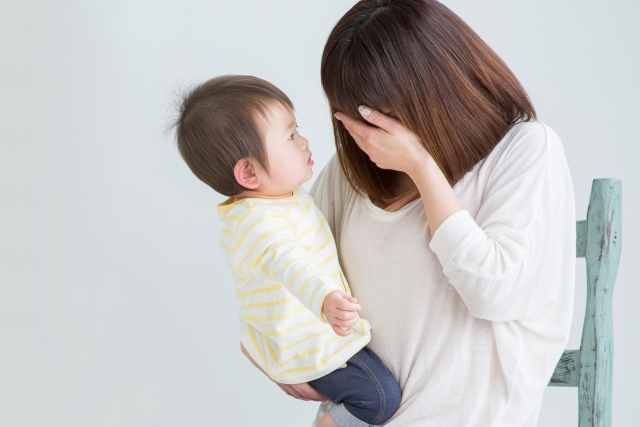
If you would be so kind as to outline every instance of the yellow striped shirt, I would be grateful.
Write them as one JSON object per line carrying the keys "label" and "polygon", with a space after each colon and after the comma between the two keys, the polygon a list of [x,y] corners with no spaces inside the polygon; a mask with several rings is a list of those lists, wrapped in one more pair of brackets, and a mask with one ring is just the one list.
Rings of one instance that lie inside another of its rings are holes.
{"label": "yellow striped shirt", "polygon": [[251,198],[238,200],[230,199],[217,207],[222,223],[221,244],[228,257],[228,263],[236,283],[235,294],[242,301],[240,340],[253,358],[272,379],[287,384],[306,382],[324,376],[341,366],[370,341],[370,325],[363,318],[353,328],[353,332],[347,337],[339,337],[322,317],[321,311],[326,295],[336,290],[350,291],[339,265],[335,243],[326,221],[308,194],[295,191],[291,197],[276,199]]}

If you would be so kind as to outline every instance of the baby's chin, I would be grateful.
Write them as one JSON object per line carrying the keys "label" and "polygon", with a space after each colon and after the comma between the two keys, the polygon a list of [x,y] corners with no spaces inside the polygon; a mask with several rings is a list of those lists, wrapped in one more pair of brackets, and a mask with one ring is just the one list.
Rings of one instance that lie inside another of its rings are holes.
{"label": "baby's chin", "polygon": [[299,189],[302,185],[310,180],[313,176],[313,170],[310,168],[308,168],[303,178],[298,181],[296,186],[295,187],[290,189],[290,191],[294,191]]}
{"label": "baby's chin", "polygon": [[312,168],[310,167],[308,170],[307,176],[304,182],[307,182],[312,178],[313,174],[314,173]]}

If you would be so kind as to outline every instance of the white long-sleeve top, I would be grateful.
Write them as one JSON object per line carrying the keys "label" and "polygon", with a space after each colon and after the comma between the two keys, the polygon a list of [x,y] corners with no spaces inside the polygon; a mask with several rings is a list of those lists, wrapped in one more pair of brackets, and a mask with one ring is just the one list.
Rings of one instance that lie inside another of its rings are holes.
{"label": "white long-sleeve top", "polygon": [[326,221],[309,195],[296,190],[291,197],[276,199],[247,198],[235,201],[231,198],[217,207],[222,223],[221,244],[228,257],[229,266],[236,282],[235,295],[242,303],[240,321],[240,340],[251,356],[272,379],[287,384],[306,382],[319,378],[340,367],[370,341],[369,323],[361,318],[347,338],[337,335],[322,316],[322,308],[326,296],[335,290],[350,291],[338,262],[335,242]]}
{"label": "white long-sleeve top", "polygon": [[[575,212],[572,182],[560,140],[550,128],[537,121],[515,125],[487,158],[477,164],[453,189],[464,209],[448,217],[431,237],[421,198],[411,202],[396,212],[384,211],[353,191],[346,181],[334,156],[319,176],[310,193],[327,219],[336,239],[341,263],[354,295],[362,306],[360,314],[371,322],[373,334],[369,345],[390,369],[402,388],[403,396],[400,409],[387,425],[394,427],[436,426],[441,427],[532,427],[536,425],[543,392],[566,345],[572,317],[575,265]],[[323,403],[318,414],[323,413],[327,405]]]}

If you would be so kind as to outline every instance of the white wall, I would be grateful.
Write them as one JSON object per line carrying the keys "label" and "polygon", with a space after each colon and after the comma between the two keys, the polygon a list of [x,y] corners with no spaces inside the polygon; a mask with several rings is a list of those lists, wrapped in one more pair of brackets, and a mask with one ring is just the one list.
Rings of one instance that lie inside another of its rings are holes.
{"label": "white wall", "polygon": [[[232,282],[218,244],[220,223],[214,207],[223,199],[191,175],[163,130],[170,118],[174,90],[219,74],[233,73],[252,74],[272,81],[290,95],[297,108],[301,132],[310,139],[318,172],[334,151],[327,109],[319,82],[320,55],[327,36],[336,20],[355,2],[351,0],[211,1],[118,1],[2,1],[0,19],[0,303],[0,426],[253,426],[308,425],[316,405],[290,400],[245,361],[238,350],[237,307],[231,290]],[[610,177],[622,178],[624,199],[623,254],[614,297],[615,329],[614,426],[636,424],[640,359],[637,260],[640,255],[639,140],[633,127],[640,113],[640,3],[632,0],[576,1],[449,0],[444,2],[463,17],[510,65],[530,93],[542,119],[561,135],[574,181],[579,218],[585,217],[592,178]],[[540,426],[577,426],[577,393],[575,389],[547,389]],[[570,347],[578,348],[585,302],[583,262],[578,262],[576,312]]]}

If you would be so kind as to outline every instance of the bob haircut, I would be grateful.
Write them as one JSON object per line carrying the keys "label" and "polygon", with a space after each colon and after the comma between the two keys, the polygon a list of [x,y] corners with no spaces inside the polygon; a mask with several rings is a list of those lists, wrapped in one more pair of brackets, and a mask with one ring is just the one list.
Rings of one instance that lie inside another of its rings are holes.
{"label": "bob haircut", "polygon": [[[353,6],[335,25],[324,48],[321,64],[321,82],[331,108],[331,113],[340,112],[359,119],[358,106],[365,105],[395,118],[419,137],[452,186],[479,162],[486,157],[515,123],[536,119],[535,110],[521,84],[503,61],[463,20],[445,6],[434,0],[362,0]],[[332,117],[338,159],[346,178],[356,192],[387,202],[393,199],[399,172],[378,168],[358,146],[341,123]]]}
{"label": "bob haircut", "polygon": [[234,166],[242,158],[254,159],[268,174],[269,170],[268,160],[264,144],[264,126],[261,120],[267,119],[267,111],[275,105],[290,111],[294,110],[292,102],[282,91],[272,84],[258,77],[239,75],[223,75],[209,80],[188,91],[180,97],[177,119],[174,124],[178,149],[183,159],[194,174],[217,192],[228,197],[233,197],[247,190],[236,181],[234,174]]}

